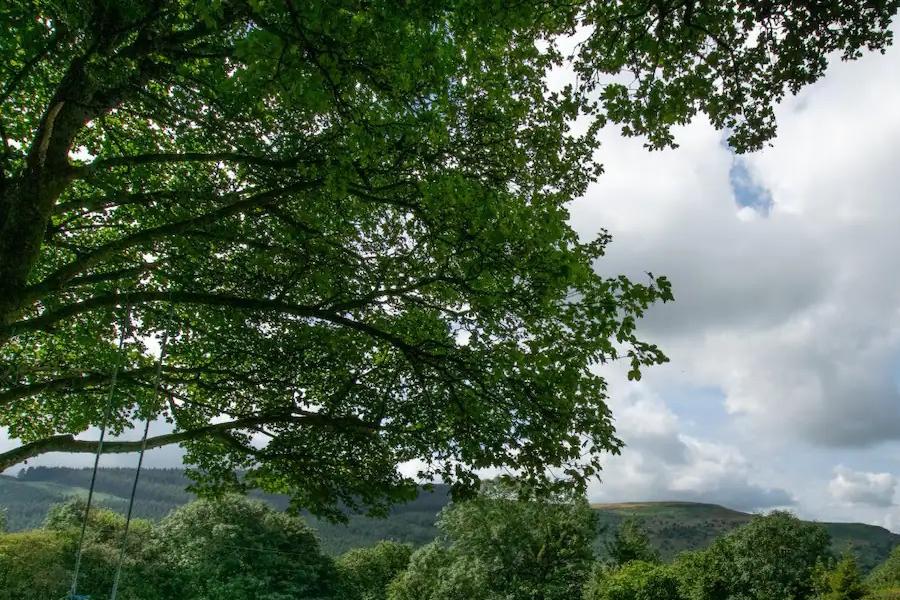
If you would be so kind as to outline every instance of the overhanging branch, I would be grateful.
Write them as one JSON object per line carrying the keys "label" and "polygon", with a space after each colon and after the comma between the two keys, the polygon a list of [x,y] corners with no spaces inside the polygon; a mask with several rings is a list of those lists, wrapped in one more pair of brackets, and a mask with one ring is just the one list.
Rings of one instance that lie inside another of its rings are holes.
{"label": "overhanging branch", "polygon": [[[220,437],[225,441],[233,440],[229,434],[233,431],[274,424],[293,424],[319,426],[359,433],[375,433],[379,428],[378,424],[368,423],[354,417],[330,416],[309,412],[301,414],[262,415],[237,419],[227,422],[212,424],[198,428],[150,437],[146,441],[146,449],[152,449],[198,439]],[[69,434],[53,436],[25,444],[19,447],[0,454],[0,472],[29,459],[50,452],[81,453],[96,453],[99,442],[95,440],[80,440]],[[133,441],[104,441],[102,449],[104,453],[127,453],[140,451],[142,443],[140,439]]]}
{"label": "overhanging branch", "polygon": [[183,233],[189,229],[202,226],[243,213],[251,209],[275,202],[287,194],[309,189],[318,184],[318,180],[298,182],[278,189],[264,191],[226,204],[210,212],[164,225],[147,229],[97,247],[84,255],[57,270],[38,283],[25,289],[25,302],[33,302],[45,294],[61,289],[69,283],[73,278],[111,256],[115,256],[131,248]]}
{"label": "overhanging branch", "polygon": [[11,336],[31,331],[47,331],[63,320],[100,308],[115,306],[126,301],[133,306],[153,302],[168,302],[232,308],[277,313],[315,319],[332,323],[366,334],[373,338],[388,342],[406,353],[415,353],[417,349],[397,336],[367,323],[314,305],[298,305],[277,300],[181,291],[166,292],[162,291],[147,291],[141,292],[104,294],[47,312],[33,318],[13,323],[0,332]]}

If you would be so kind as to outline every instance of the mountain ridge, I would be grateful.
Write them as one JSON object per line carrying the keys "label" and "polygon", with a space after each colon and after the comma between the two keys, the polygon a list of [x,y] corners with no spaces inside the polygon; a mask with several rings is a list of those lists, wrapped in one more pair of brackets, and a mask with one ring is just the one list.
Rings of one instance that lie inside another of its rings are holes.
{"label": "mountain ridge", "polygon": [[[712,503],[679,501],[651,501],[643,502],[592,503],[598,522],[598,534],[594,546],[600,556],[605,552],[605,543],[623,520],[633,518],[640,522],[664,558],[670,559],[682,551],[703,548],[723,534],[750,521],[755,515]],[[390,539],[420,545],[431,541],[437,534],[434,524],[437,514],[449,501],[449,488],[437,484],[431,492],[424,491],[414,501],[394,507],[386,519],[375,519],[351,514],[346,525],[332,523],[304,515],[315,529],[326,551],[336,555],[354,547],[370,545],[381,539]],[[0,475],[0,507],[6,507],[10,531],[39,527],[49,507],[70,497],[86,495],[91,470],[60,467],[33,467],[24,470],[15,477]],[[136,517],[157,519],[194,498],[185,488],[190,482],[181,469],[147,469],[142,472],[135,508]],[[831,534],[835,552],[839,553],[849,548],[856,554],[862,567],[867,570],[884,560],[893,547],[900,544],[900,536],[882,527],[860,523],[821,523]],[[99,469],[95,494],[99,504],[120,512],[125,510],[134,470],[127,468]],[[252,495],[283,511],[289,503],[285,496],[253,492]]]}

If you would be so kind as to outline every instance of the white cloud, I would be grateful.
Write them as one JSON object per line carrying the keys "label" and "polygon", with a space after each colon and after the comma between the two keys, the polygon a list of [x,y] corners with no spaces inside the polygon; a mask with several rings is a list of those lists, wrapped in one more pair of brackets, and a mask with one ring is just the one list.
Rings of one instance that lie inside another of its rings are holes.
{"label": "white cloud", "polygon": [[[625,273],[638,279],[647,271],[670,276],[677,302],[653,308],[641,325],[644,337],[662,346],[673,364],[646,372],[640,387],[658,403],[654,411],[645,410],[647,432],[634,425],[639,408],[617,403],[612,407],[629,447],[610,464],[597,494],[616,499],[659,498],[681,492],[726,497],[729,490],[741,490],[747,505],[772,502],[782,488],[798,500],[798,510],[810,518],[856,519],[900,528],[900,510],[870,503],[847,503],[854,477],[832,473],[832,466],[846,454],[860,472],[900,472],[890,449],[900,447],[900,193],[900,111],[900,46],[883,55],[871,55],[855,63],[833,65],[825,79],[779,107],[779,134],[774,146],[736,161],[709,124],[699,121],[678,132],[679,149],[647,154],[639,140],[625,140],[610,131],[600,152],[607,172],[572,209],[573,226],[586,238],[606,227],[614,240],[598,268],[609,274]],[[670,389],[695,390],[693,403],[682,396],[672,404]],[[845,495],[841,501],[830,500],[829,489]],[[656,426],[669,422],[666,432]]]}
{"label": "white cloud", "polygon": [[829,492],[834,499],[840,502],[853,505],[858,504],[869,505],[879,507],[890,507],[894,505],[894,498],[899,479],[890,473],[876,473],[857,471],[841,466],[835,468],[835,473],[828,486]]}
{"label": "white cloud", "polygon": [[650,154],[639,142],[609,135],[601,151],[607,173],[573,209],[573,224],[586,236],[605,226],[615,236],[607,257],[598,267],[608,273],[624,272],[639,278],[646,270],[671,277],[677,302],[653,309],[642,326],[646,336],[658,342],[685,373],[684,382],[723,390],[727,409],[757,437],[804,440],[826,447],[870,446],[900,438],[900,394],[897,389],[897,365],[900,360],[900,260],[900,171],[896,165],[900,142],[900,48],[884,56],[871,56],[857,63],[835,66],[824,81],[780,107],[780,133],[774,147],[741,160],[743,185],[760,186],[760,194],[772,194],[768,217],[738,198],[729,178],[736,163],[716,132],[705,123],[695,123],[679,132],[680,149]]}
{"label": "white cloud", "polygon": [[758,485],[752,479],[752,466],[736,447],[703,440],[680,433],[682,423],[660,398],[642,386],[637,386],[617,401],[614,411],[618,433],[626,444],[623,454],[606,460],[602,483],[591,489],[591,500],[608,502],[627,501],[679,500],[718,503],[735,509],[754,510],[793,504],[793,499],[785,490]]}

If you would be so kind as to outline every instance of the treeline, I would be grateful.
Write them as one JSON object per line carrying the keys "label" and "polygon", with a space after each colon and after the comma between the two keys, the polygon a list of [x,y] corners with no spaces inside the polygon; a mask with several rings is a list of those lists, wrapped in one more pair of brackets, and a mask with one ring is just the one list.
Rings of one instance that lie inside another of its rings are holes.
{"label": "treeline", "polygon": [[[423,490],[413,502],[395,506],[387,519],[377,519],[349,513],[347,522],[338,524],[304,515],[316,531],[323,547],[331,555],[339,554],[356,547],[371,545],[382,539],[399,539],[419,546],[435,538],[434,517],[449,501],[449,487],[439,484]],[[6,512],[10,532],[40,528],[51,507],[73,496],[86,496],[92,474],[90,468],[46,467],[29,467],[20,471],[15,478],[0,476],[0,513]],[[157,522],[175,509],[196,499],[195,495],[186,489],[193,483],[182,469],[144,469],[141,474],[134,509],[135,516]],[[99,468],[95,487],[97,504],[123,514],[126,510],[135,471],[131,468]],[[287,496],[252,490],[248,495],[265,502],[278,510],[285,510],[290,502]]]}
{"label": "treeline", "polygon": [[[583,499],[564,497],[525,501],[510,484],[492,483],[476,499],[450,505],[440,513],[438,539],[419,548],[389,541],[349,551],[333,559],[323,551],[312,529],[299,517],[285,514],[260,501],[237,496],[195,501],[175,510],[157,524],[143,520],[133,521],[123,564],[119,596],[123,600],[218,600],[229,598],[268,600],[574,600],[847,600],[900,598],[900,548],[864,580],[852,556],[834,557],[826,529],[780,512],[760,517],[722,537],[704,550],[684,553],[666,563],[635,521],[625,521],[606,545],[603,560],[597,560],[593,547],[597,516]],[[72,583],[75,548],[84,509],[82,501],[76,500],[53,507],[41,529],[0,535],[0,600],[53,600],[66,596]],[[104,508],[91,512],[77,591],[95,600],[108,597],[117,565],[124,518]]]}

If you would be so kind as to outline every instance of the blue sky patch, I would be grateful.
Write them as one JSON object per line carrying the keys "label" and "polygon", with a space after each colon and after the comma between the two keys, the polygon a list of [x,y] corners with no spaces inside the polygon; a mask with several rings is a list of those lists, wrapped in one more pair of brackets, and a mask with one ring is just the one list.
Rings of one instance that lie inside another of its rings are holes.
{"label": "blue sky patch", "polygon": [[735,200],[739,207],[750,207],[762,216],[768,216],[773,204],[771,192],[766,188],[755,181],[743,159],[735,157],[729,172],[729,178]]}

